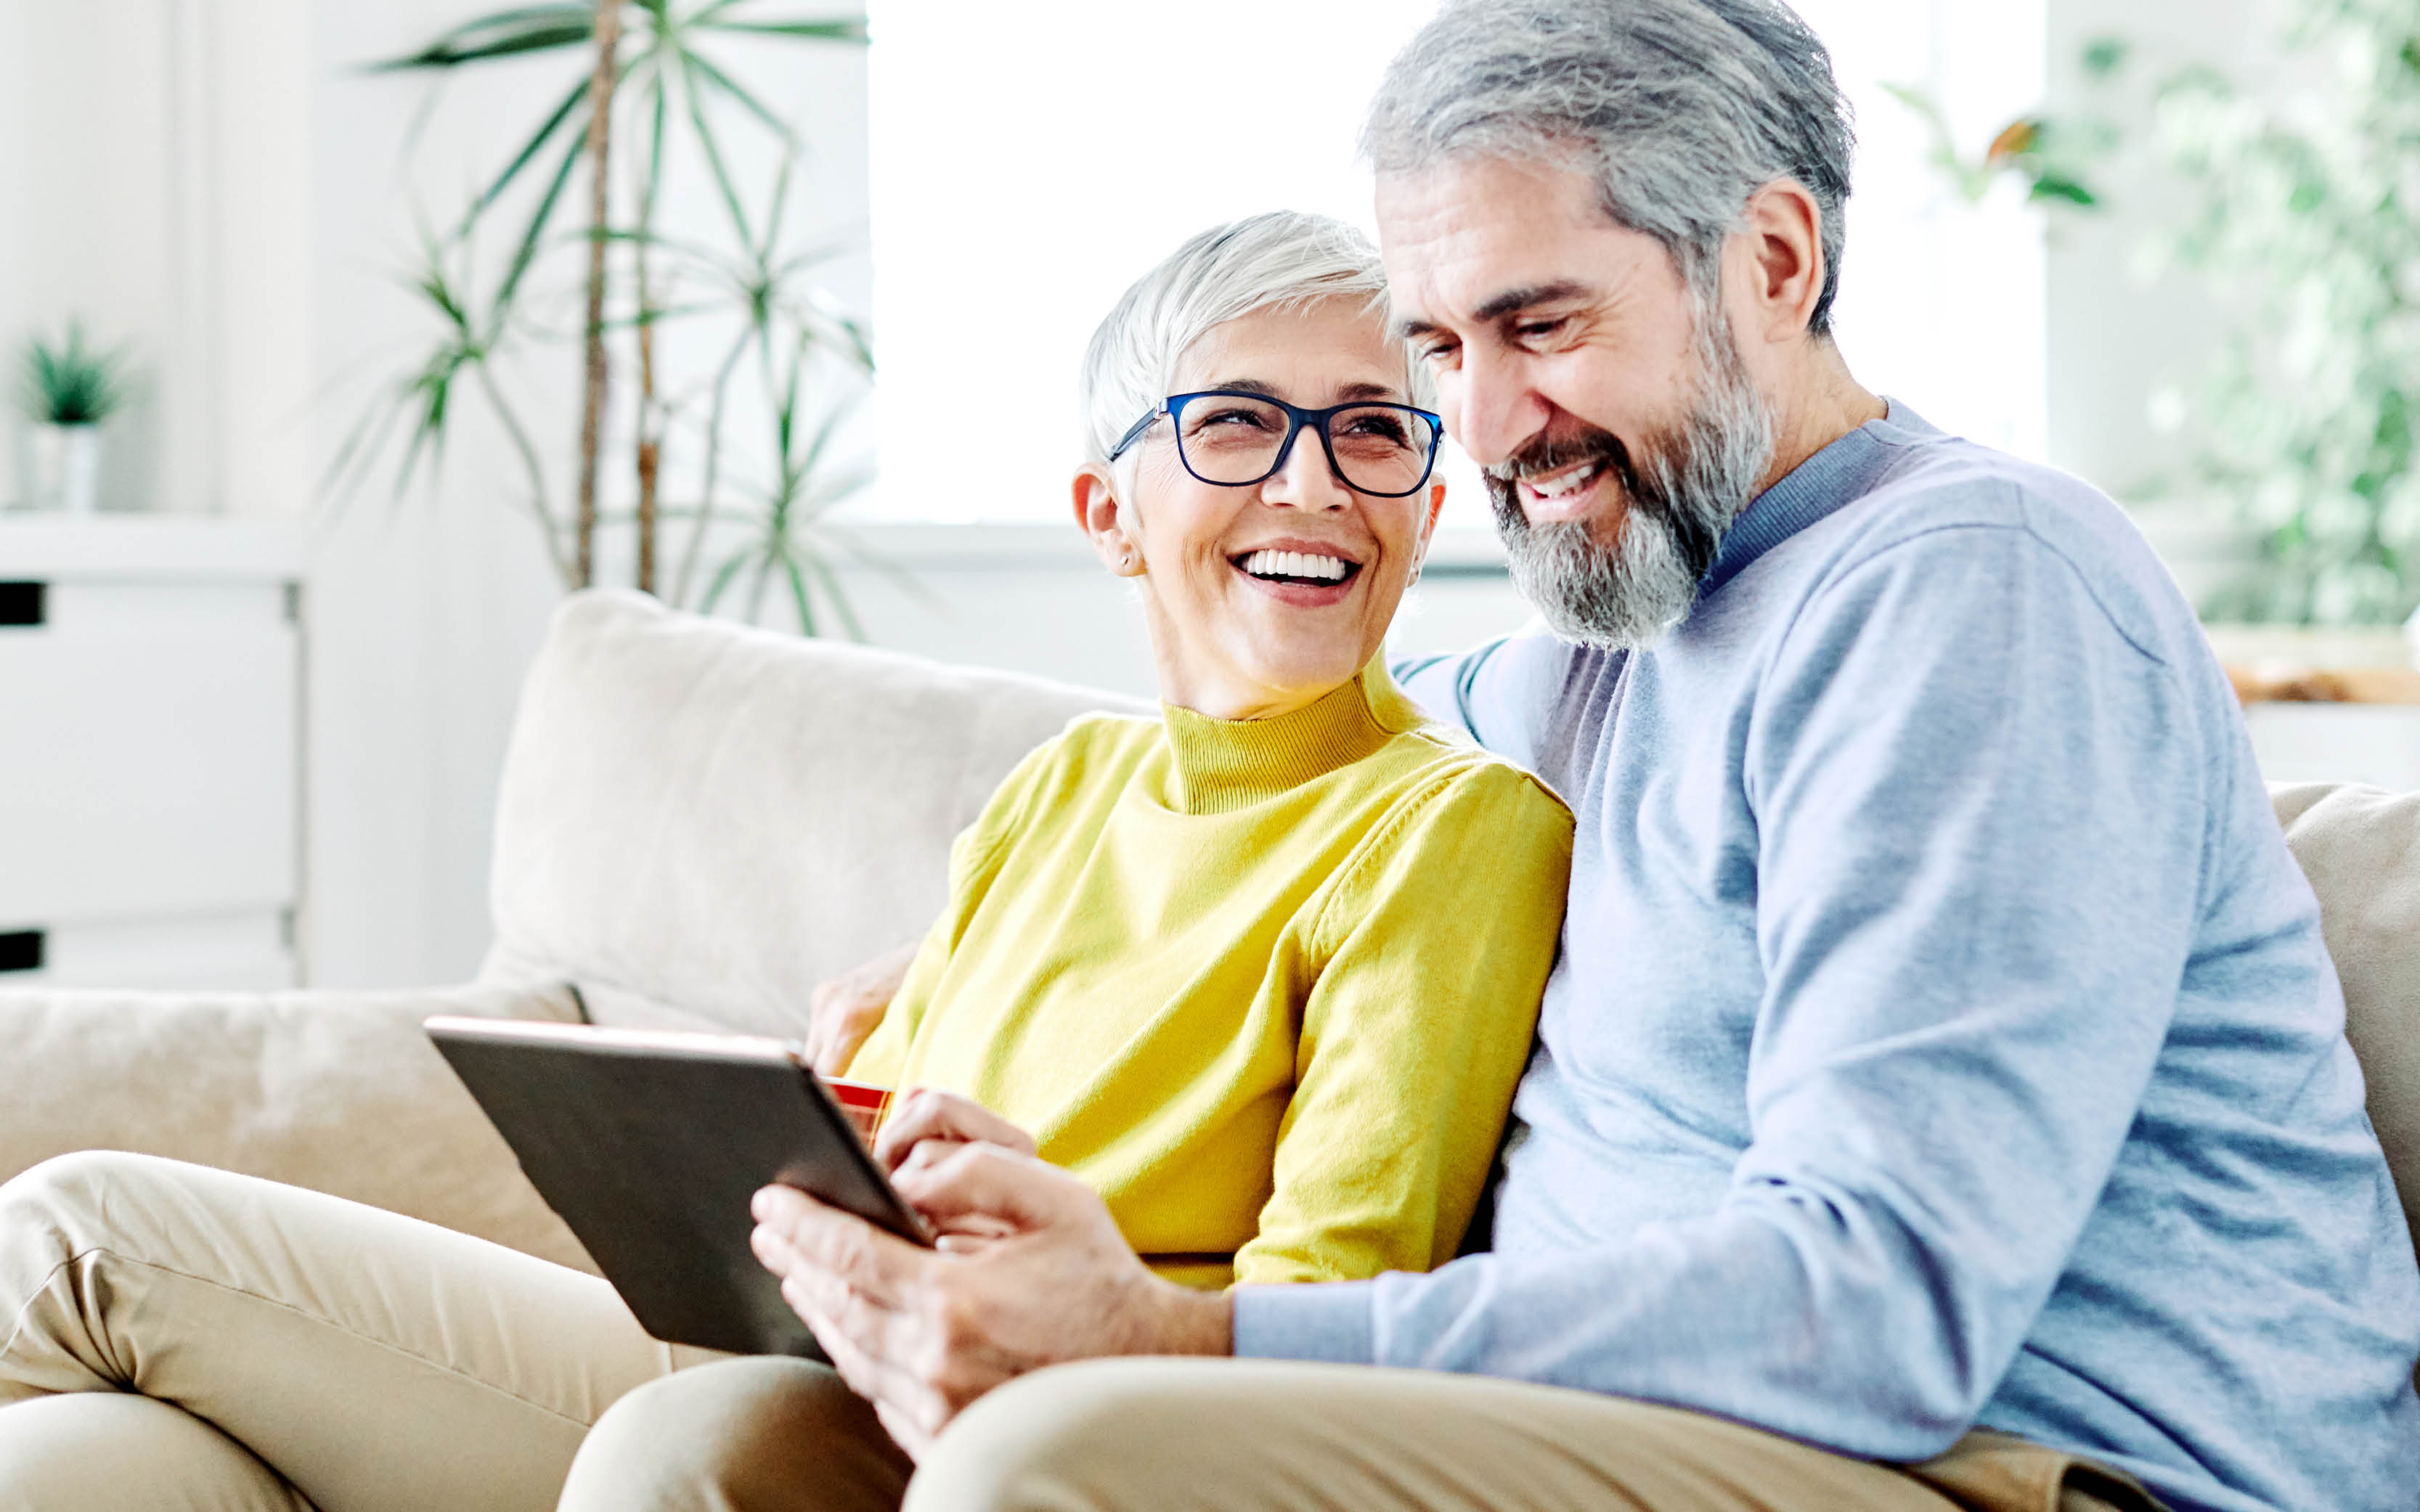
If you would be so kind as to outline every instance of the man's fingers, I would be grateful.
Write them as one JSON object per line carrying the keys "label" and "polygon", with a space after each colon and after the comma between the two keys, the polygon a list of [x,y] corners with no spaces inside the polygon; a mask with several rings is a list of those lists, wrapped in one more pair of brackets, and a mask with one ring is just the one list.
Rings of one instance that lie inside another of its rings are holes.
{"label": "man's fingers", "polygon": [[893,1408],[886,1401],[876,1399],[874,1403],[877,1418],[885,1429],[899,1446],[912,1460],[920,1461],[935,1437],[903,1412]]}
{"label": "man's fingers", "polygon": [[1023,1231],[1068,1219],[1100,1205],[1092,1189],[1071,1175],[1039,1161],[985,1143],[959,1146],[943,1159],[901,1169],[893,1182],[902,1196],[938,1226],[955,1228],[996,1227],[1005,1231]]}
{"label": "man's fingers", "polygon": [[828,1308],[826,1291],[810,1278],[813,1273],[801,1273],[783,1283],[783,1297],[806,1323],[844,1381],[857,1394],[875,1403],[889,1403],[910,1423],[923,1421],[936,1406],[929,1389],[895,1362],[887,1320],[852,1312],[849,1303]]}
{"label": "man's fingers", "polygon": [[[750,1208],[760,1228],[769,1231],[767,1247],[783,1258],[783,1264],[766,1263],[784,1276],[803,1269],[823,1271],[845,1283],[851,1291],[894,1305],[933,1260],[931,1252],[883,1231],[857,1217],[828,1206],[793,1188],[775,1184],[757,1191]],[[761,1259],[768,1249],[757,1250]]]}
{"label": "man's fingers", "polygon": [[915,1088],[899,1101],[885,1120],[875,1146],[876,1156],[888,1169],[898,1170],[919,1144],[927,1140],[990,1143],[1029,1156],[1034,1152],[1034,1142],[1028,1132],[967,1098],[929,1088]]}

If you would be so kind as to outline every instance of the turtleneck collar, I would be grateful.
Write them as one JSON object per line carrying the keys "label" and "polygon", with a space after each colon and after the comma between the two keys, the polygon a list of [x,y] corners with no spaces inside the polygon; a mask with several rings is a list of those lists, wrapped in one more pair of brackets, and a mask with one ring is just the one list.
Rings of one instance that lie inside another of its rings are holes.
{"label": "turtleneck collar", "polygon": [[1422,717],[1388,678],[1382,651],[1352,680],[1299,709],[1268,718],[1223,720],[1163,703],[1163,717],[1174,778],[1171,806],[1189,815],[1233,812],[1289,791],[1373,754],[1395,735],[1419,725]]}

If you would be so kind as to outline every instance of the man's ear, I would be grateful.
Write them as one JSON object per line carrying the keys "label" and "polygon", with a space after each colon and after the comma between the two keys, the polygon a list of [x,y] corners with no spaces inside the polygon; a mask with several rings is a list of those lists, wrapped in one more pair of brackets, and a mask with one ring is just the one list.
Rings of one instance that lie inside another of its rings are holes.
{"label": "man's ear", "polygon": [[1805,334],[1822,293],[1826,270],[1822,237],[1821,208],[1811,193],[1794,179],[1782,178],[1764,185],[1749,197],[1733,245],[1744,254],[1747,301],[1742,312],[1748,329],[1771,344],[1795,339]]}
{"label": "man's ear", "polygon": [[1115,576],[1139,577],[1145,569],[1140,542],[1127,532],[1128,512],[1121,507],[1110,468],[1102,464],[1086,464],[1075,473],[1072,483],[1072,501],[1076,520],[1091,541],[1097,555]]}

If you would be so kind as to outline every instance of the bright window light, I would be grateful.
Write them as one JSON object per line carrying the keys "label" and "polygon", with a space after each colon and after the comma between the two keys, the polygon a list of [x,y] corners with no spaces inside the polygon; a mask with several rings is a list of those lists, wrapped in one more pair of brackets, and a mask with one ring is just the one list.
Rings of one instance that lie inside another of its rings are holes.
{"label": "bright window light", "polygon": [[[1370,227],[1369,185],[1352,152],[1359,119],[1387,61],[1435,8],[1429,0],[1232,0],[1212,8],[1084,0],[1011,7],[993,0],[872,0],[870,155],[881,481],[860,515],[899,520],[1063,520],[1068,479],[1080,453],[1073,382],[1085,341],[1120,290],[1186,237],[1212,224],[1276,207],[1321,211]],[[1953,206],[1924,162],[1929,143],[1883,81],[1931,86],[1983,141],[1998,122],[2038,102],[2042,78],[2041,0],[1986,8],[1931,0],[1820,0],[1804,10],[1830,45],[1860,115],[1863,137],[1845,269],[1839,339],[1860,377],[1955,429],[2039,455],[2042,423],[2040,235],[2023,209]],[[1485,523],[1475,483],[1459,455],[1448,466],[1450,523]]]}

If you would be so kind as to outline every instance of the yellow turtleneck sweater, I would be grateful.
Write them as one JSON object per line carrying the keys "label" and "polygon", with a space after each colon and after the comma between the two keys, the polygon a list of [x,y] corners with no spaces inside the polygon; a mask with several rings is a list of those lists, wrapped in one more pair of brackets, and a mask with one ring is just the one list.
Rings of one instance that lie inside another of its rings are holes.
{"label": "yellow turtleneck sweater", "polygon": [[1451,1257],[1475,1209],[1523,1065],[1560,928],[1573,838],[1569,810],[1532,778],[1426,720],[1373,662],[1359,678],[1292,715],[1226,722],[1169,706],[1161,718],[1082,717],[1017,766],[953,849],[950,900],[882,1023],[847,1069],[852,1079],[958,1091],[1032,1132],[1042,1155],[1098,1189],[1133,1248],[1169,1277],[1197,1285],[1364,1278],[1387,1270],[1425,1270]]}

